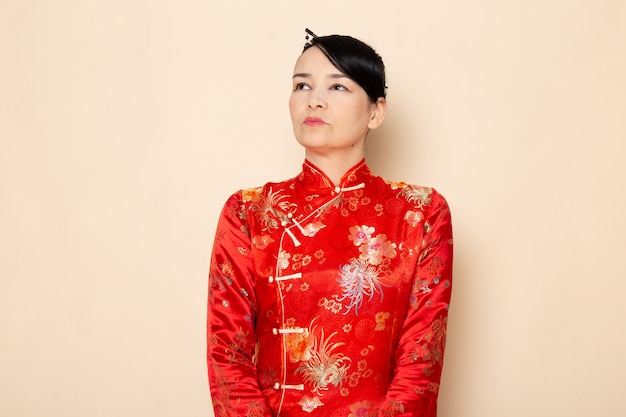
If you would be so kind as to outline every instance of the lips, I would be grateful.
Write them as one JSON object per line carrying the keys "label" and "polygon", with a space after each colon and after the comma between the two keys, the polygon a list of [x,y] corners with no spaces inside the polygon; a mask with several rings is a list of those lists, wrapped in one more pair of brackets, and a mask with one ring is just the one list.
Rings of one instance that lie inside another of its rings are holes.
{"label": "lips", "polygon": [[308,117],[304,119],[304,124],[308,126],[321,126],[326,125],[326,122],[322,119],[315,117]]}

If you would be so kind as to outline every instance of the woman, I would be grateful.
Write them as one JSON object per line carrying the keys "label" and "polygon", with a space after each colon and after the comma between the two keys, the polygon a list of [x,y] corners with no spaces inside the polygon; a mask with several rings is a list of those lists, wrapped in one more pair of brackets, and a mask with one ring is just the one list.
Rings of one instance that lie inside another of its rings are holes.
{"label": "woman", "polygon": [[208,369],[215,416],[412,416],[435,417],[445,341],[448,307],[451,293],[452,241],[450,214],[444,198],[431,188],[386,181],[370,172],[364,158],[367,132],[380,126],[386,113],[384,63],[371,47],[352,37],[333,35],[312,38],[296,62],[289,106],[296,139],[306,150],[301,174],[289,180],[237,192],[226,202],[218,225],[211,263],[208,326]]}

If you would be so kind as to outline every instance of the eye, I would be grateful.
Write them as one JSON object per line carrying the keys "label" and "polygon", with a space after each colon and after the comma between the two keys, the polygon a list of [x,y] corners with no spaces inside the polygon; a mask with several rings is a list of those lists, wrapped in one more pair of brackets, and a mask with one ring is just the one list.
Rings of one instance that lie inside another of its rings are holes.
{"label": "eye", "polygon": [[304,83],[296,83],[294,87],[294,91],[299,90],[306,90],[310,89],[310,86],[308,84]]}
{"label": "eye", "polygon": [[335,84],[331,86],[331,90],[340,91],[348,91],[348,88],[343,85],[339,84]]}

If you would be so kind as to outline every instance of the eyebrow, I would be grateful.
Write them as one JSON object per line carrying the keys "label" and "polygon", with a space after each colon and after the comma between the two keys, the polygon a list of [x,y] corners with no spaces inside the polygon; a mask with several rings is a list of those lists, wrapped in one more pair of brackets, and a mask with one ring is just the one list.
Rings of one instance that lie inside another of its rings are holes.
{"label": "eyebrow", "polygon": [[[344,78],[348,78],[347,76],[341,73],[333,73],[326,76],[329,78],[335,79]],[[299,78],[297,77],[304,78],[308,78],[312,77],[310,73],[297,73],[293,75],[293,78]]]}

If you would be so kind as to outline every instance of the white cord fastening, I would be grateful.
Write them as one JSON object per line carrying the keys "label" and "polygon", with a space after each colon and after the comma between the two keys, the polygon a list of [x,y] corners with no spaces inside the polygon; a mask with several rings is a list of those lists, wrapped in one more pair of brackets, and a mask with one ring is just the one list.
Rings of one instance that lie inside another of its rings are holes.
{"label": "white cord fastening", "polygon": [[297,327],[295,328],[273,328],[271,332],[275,335],[282,334],[308,334],[308,329],[304,328]]}
{"label": "white cord fastening", "polygon": [[300,279],[302,278],[302,274],[303,273],[300,272],[292,274],[277,277],[271,276],[268,277],[268,282],[270,283],[288,280],[293,279]]}
{"label": "white cord fastening", "polygon": [[304,390],[304,384],[294,385],[281,384],[278,382],[277,381],[274,385],[274,389],[278,390],[279,389],[285,389]]}

